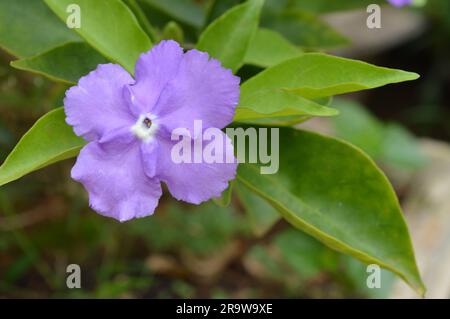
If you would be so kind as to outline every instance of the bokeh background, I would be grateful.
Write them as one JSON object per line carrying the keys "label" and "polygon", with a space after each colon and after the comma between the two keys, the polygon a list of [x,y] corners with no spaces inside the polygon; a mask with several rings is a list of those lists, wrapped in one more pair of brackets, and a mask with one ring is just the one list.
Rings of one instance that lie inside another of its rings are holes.
{"label": "bokeh background", "polygon": [[[34,298],[43,297],[132,298],[208,297],[235,298],[263,297],[343,298],[357,297],[368,298],[415,297],[414,292],[403,286],[393,274],[382,271],[382,289],[367,289],[365,264],[331,250],[309,236],[291,228],[268,204],[241,187],[234,187],[231,205],[225,208],[211,202],[198,206],[182,204],[165,194],[154,216],[122,223],[98,215],[88,208],[87,194],[80,185],[70,179],[70,170],[75,160],[66,160],[31,174],[0,188],[0,297]],[[420,267],[432,297],[450,298],[450,253],[450,44],[450,1],[430,0],[418,7],[397,9],[384,4],[382,11],[382,29],[370,30],[365,25],[367,14],[364,6],[373,1],[358,1],[348,0],[350,10],[335,11],[329,1],[302,1],[296,21],[272,17],[270,9],[285,6],[290,1],[267,1],[263,22],[265,26],[278,30],[305,50],[314,49],[359,59],[380,65],[408,70],[422,74],[419,80],[337,98],[331,103],[342,112],[340,116],[330,120],[313,120],[300,127],[325,132],[348,140],[362,148],[379,163],[394,184],[406,212]],[[0,50],[0,164],[20,138],[42,114],[61,104],[67,86],[10,67],[11,55]],[[184,13],[170,17],[170,7],[154,5],[158,1],[140,0],[140,4],[156,27],[155,31],[173,38],[180,37],[175,28],[167,28],[168,23],[183,27],[185,42],[197,37]],[[66,266],[73,263],[81,266],[82,289],[66,288]],[[244,66],[239,75],[245,78],[261,70],[256,66]],[[226,0],[216,5],[216,16],[238,1]],[[310,38],[307,28],[315,28],[320,36]],[[322,32],[323,23],[329,25],[336,33]],[[201,10],[209,1],[192,1]]]}

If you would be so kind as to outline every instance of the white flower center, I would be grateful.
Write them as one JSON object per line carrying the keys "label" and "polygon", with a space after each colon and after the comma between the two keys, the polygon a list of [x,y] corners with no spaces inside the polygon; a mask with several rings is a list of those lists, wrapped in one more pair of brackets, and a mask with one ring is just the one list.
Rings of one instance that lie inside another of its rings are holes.
{"label": "white flower center", "polygon": [[157,131],[158,125],[155,123],[156,117],[150,114],[141,114],[138,119],[136,123],[131,127],[131,132],[140,139],[144,142],[146,143],[150,142],[156,133]]}

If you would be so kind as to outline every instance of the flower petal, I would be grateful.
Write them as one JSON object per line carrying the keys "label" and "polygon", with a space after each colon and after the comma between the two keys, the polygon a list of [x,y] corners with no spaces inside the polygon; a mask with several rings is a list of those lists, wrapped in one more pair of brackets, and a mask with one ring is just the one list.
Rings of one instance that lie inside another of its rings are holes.
{"label": "flower petal", "polygon": [[154,212],[162,192],[159,180],[148,178],[143,169],[139,145],[134,138],[129,135],[115,131],[111,137],[106,137],[103,142],[91,142],[82,149],[72,170],[72,178],[82,183],[89,194],[90,206],[102,215],[114,218],[122,222],[131,219],[150,215]]}
{"label": "flower petal", "polygon": [[178,43],[172,40],[162,41],[149,51],[140,55],[135,68],[135,73],[136,83],[128,87],[127,95],[130,102],[132,111],[135,116],[151,112],[166,84],[176,76],[183,54],[183,50]]}
{"label": "flower petal", "polygon": [[160,97],[152,113],[158,117],[158,122],[162,123],[166,128],[170,132],[177,128],[187,128],[193,135],[193,130],[194,120],[202,120],[203,128],[215,127],[220,129],[231,123],[234,114],[234,110],[238,103],[239,97],[239,77],[233,75],[231,70],[223,68],[218,60],[209,59],[209,54],[195,50],[191,50],[184,54],[183,58],[180,64],[177,76],[167,84]]}
{"label": "flower petal", "polygon": [[[170,192],[176,199],[185,201],[190,203],[197,204],[215,197],[219,197],[222,192],[228,187],[228,182],[236,177],[237,162],[233,154],[233,147],[229,138],[224,133],[217,129],[221,141],[218,147],[215,148],[215,153],[217,157],[223,159],[220,163],[209,163],[205,162],[205,156],[201,163],[195,163],[195,153],[204,155],[208,146],[211,146],[215,139],[210,142],[203,140],[203,148],[194,148],[194,142],[191,143],[190,155],[193,162],[189,163],[175,163],[172,156],[172,149],[178,142],[162,139],[159,140],[157,160],[157,178],[166,183]],[[227,161],[226,156],[229,156]]]}
{"label": "flower petal", "polygon": [[155,140],[149,143],[141,143],[140,147],[142,159],[144,170],[147,176],[151,178],[155,177],[157,168],[157,164],[158,148],[159,144],[157,140]]}
{"label": "flower petal", "polygon": [[401,7],[412,4],[412,0],[388,0],[391,4],[397,7]]}
{"label": "flower petal", "polygon": [[77,135],[82,136],[89,141],[99,140],[104,134],[113,129],[134,123],[135,120],[130,111],[123,97],[123,86],[135,82],[132,78],[121,66],[113,64],[100,64],[96,69],[80,79],[77,86],[70,88],[66,93],[64,100],[64,105],[66,116],[66,122],[74,127],[74,130]]}

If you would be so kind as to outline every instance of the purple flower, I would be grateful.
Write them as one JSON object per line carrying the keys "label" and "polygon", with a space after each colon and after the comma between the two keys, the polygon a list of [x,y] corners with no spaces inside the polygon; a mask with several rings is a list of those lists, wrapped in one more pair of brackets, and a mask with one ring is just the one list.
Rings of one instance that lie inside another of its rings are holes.
{"label": "purple flower", "polygon": [[412,4],[412,0],[388,0],[388,2],[394,6],[399,7],[401,7]]}
{"label": "purple flower", "polygon": [[[171,150],[176,142],[171,140],[171,132],[177,128],[186,128],[192,135],[194,120],[202,120],[203,129],[214,128],[222,129],[231,122],[239,97],[239,78],[233,75],[230,70],[223,68],[218,60],[208,58],[208,54],[195,50],[184,52],[176,41],[163,41],[148,52],[140,55],[135,68],[135,79],[117,64],[104,64],[79,80],[78,85],[67,90],[64,102],[67,123],[72,125],[76,134],[83,137],[89,142],[81,151],[71,173],[72,178],[83,184],[89,195],[90,206],[99,213],[122,221],[152,215],[162,194],[161,181],[166,184],[171,194],[177,199],[196,204],[218,196],[228,185],[228,181],[235,178],[237,163],[174,163],[171,159]],[[225,148],[233,147],[224,133],[220,132],[226,142]]]}

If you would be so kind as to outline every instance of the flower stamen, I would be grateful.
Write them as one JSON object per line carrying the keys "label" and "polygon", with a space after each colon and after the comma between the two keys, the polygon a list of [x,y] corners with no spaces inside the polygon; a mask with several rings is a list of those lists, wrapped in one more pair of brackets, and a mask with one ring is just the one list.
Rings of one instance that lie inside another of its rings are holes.
{"label": "flower stamen", "polygon": [[157,130],[158,125],[155,122],[155,117],[150,114],[141,114],[137,121],[136,122],[131,128],[131,130],[133,134],[144,142],[147,143],[151,141]]}
{"label": "flower stamen", "polygon": [[152,121],[148,118],[146,117],[143,122],[143,124],[144,124],[148,127],[146,128],[150,128],[152,124]]}

